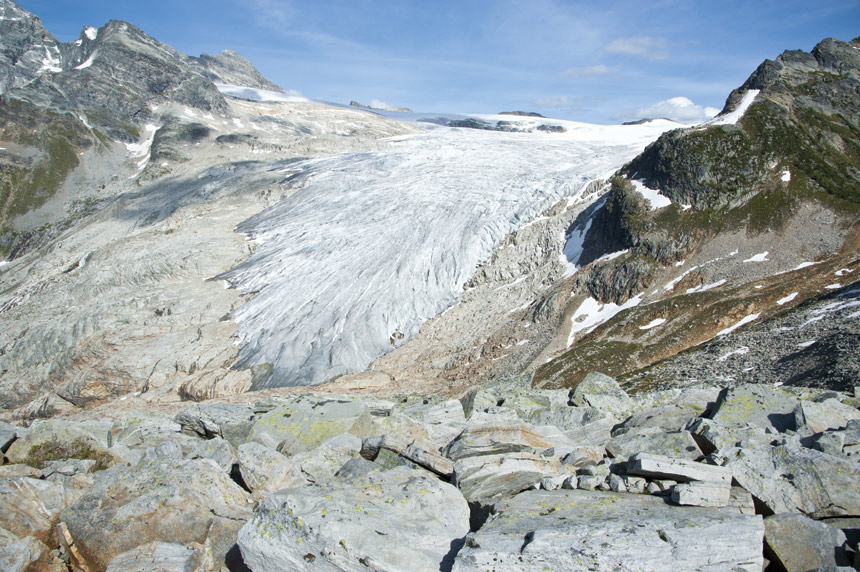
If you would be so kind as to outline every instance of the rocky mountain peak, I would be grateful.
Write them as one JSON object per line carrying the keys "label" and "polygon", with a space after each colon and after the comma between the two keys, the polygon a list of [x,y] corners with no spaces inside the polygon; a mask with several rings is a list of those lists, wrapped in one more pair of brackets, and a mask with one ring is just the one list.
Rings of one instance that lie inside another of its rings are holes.
{"label": "rocky mountain peak", "polygon": [[27,84],[43,72],[61,72],[61,52],[59,43],[50,32],[45,29],[39,18],[21,8],[12,0],[0,0],[0,94]]}
{"label": "rocky mountain peak", "polygon": [[281,87],[265,78],[254,66],[251,62],[233,50],[226,49],[214,56],[204,53],[198,58],[199,63],[205,70],[205,74],[215,83],[241,86],[280,92],[284,91]]}

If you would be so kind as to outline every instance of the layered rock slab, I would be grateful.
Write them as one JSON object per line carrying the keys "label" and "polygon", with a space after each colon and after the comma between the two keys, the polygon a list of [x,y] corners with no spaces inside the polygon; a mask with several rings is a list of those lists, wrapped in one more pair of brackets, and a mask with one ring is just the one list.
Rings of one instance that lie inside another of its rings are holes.
{"label": "layered rock slab", "polygon": [[369,570],[415,572],[438,571],[444,562],[449,560],[469,530],[469,509],[466,501],[456,488],[429,476],[423,471],[400,467],[384,472],[374,472],[350,481],[282,490],[265,499],[250,522],[239,532],[239,544],[245,563],[255,572],[280,572],[284,570],[357,571],[365,572]]}
{"label": "layered rock slab", "polygon": [[480,530],[469,535],[453,566],[455,572],[570,570],[675,572],[682,570],[717,572],[732,570],[760,572],[763,564],[762,545],[764,526],[760,516],[738,514],[737,510],[671,506],[659,497],[606,492],[561,490],[557,491],[528,491],[496,505],[496,513]]}

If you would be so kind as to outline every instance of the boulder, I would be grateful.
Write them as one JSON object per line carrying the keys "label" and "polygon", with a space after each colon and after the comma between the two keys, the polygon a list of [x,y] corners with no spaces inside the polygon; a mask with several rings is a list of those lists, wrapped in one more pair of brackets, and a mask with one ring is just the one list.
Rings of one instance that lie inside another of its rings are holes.
{"label": "boulder", "polygon": [[730,503],[731,491],[731,487],[730,483],[713,483],[695,482],[679,483],[672,488],[671,495],[671,500],[676,504],[688,506],[715,507],[727,507]]}
{"label": "boulder", "polygon": [[237,452],[240,473],[244,482],[252,492],[274,492],[282,488],[297,487],[305,485],[308,481],[302,473],[300,464],[276,451],[255,442],[249,442],[239,446]]}
{"label": "boulder", "polygon": [[220,564],[227,563],[227,554],[234,545],[237,531],[251,515],[248,506],[249,496],[226,475],[216,463],[208,459],[182,460],[171,459],[132,466],[116,466],[97,474],[95,485],[79,500],[61,513],[65,544],[73,548],[72,552],[79,567],[102,571],[118,555],[151,542],[165,542],[209,544],[214,560]]}
{"label": "boulder", "polygon": [[630,397],[618,384],[615,379],[597,372],[591,372],[578,384],[574,390],[571,400],[575,406],[588,406],[596,408],[617,418],[624,418],[633,407],[634,403]]}
{"label": "boulder", "polygon": [[614,428],[612,432],[613,437],[633,432],[638,432],[643,429],[650,429],[655,428],[667,433],[676,432],[684,429],[686,425],[697,418],[698,414],[690,409],[674,405],[645,409],[629,417],[619,426]]}
{"label": "boulder", "polygon": [[68,569],[62,561],[55,557],[49,547],[39,540],[33,537],[25,537],[0,547],[0,569],[4,572],[67,572]]}
{"label": "boulder", "polygon": [[643,453],[638,453],[630,457],[626,467],[628,473],[656,479],[669,479],[681,482],[695,481],[731,484],[732,471],[728,468],[681,459],[677,459]]}
{"label": "boulder", "polygon": [[563,458],[563,463],[574,468],[579,468],[590,465],[595,465],[604,460],[606,450],[602,447],[582,446],[570,447],[567,453]]}
{"label": "boulder", "polygon": [[382,436],[368,438],[363,441],[361,447],[361,456],[368,460],[375,461],[382,450],[389,451],[446,479],[450,479],[453,473],[453,461],[435,452],[425,450],[394,435],[387,434]]}
{"label": "boulder", "polygon": [[230,474],[234,465],[239,463],[238,455],[236,450],[230,442],[220,437],[215,437],[211,439],[199,441],[196,447],[187,457],[191,459],[210,459],[216,463],[225,473]]}
{"label": "boulder", "polygon": [[717,454],[738,483],[776,514],[798,512],[814,518],[860,515],[860,467],[845,459],[810,449],[780,446],[763,449],[751,450],[736,448],[721,450]]}
{"label": "boulder", "polygon": [[614,458],[627,458],[632,455],[641,452],[694,461],[700,458],[704,455],[689,431],[681,431],[680,432],[670,433],[659,432],[647,434],[637,433],[627,433],[613,438],[605,446],[607,453]]}
{"label": "boulder", "polygon": [[470,533],[453,566],[453,572],[474,572],[492,570],[499,572],[542,572],[546,570],[629,570],[663,572],[686,570],[717,572],[732,570],[761,572],[763,563],[762,546],[764,527],[760,516],[747,516],[730,510],[670,506],[660,497],[580,490],[562,491],[528,491],[496,503],[494,515],[476,532]]}
{"label": "boulder", "polygon": [[8,448],[17,437],[17,428],[7,423],[0,421],[0,453],[5,453]]}
{"label": "boulder", "polygon": [[799,402],[797,398],[788,391],[768,385],[755,385],[751,384],[728,388],[721,393],[716,404],[712,419],[721,425],[726,426],[750,425],[778,432],[783,432],[797,429],[794,412]]}
{"label": "boulder", "polygon": [[360,457],[361,440],[350,434],[344,434],[324,442],[314,450],[295,454],[287,459],[299,467],[304,478],[309,482],[324,483],[333,479],[335,475],[348,461]]}
{"label": "boulder", "polygon": [[444,447],[460,433],[467,426],[462,404],[454,399],[437,402],[410,404],[399,409],[399,413],[423,425],[430,439],[434,444],[435,449]]}
{"label": "boulder", "polygon": [[326,398],[307,395],[289,399],[265,413],[255,418],[248,435],[247,439],[278,450],[288,455],[311,450],[317,447],[326,440],[344,433],[350,433],[360,438],[371,436],[372,424],[369,408],[363,402],[339,398]]}
{"label": "boulder", "polygon": [[846,548],[846,536],[842,531],[799,514],[779,514],[764,519],[765,531],[766,554],[770,560],[777,563],[785,572],[803,572],[829,566],[850,566],[851,558]]}
{"label": "boulder", "polygon": [[538,453],[558,445],[574,445],[562,436],[556,434],[555,438],[547,437],[547,432],[523,422],[506,424],[474,426],[463,431],[446,449],[446,456],[455,461],[468,457],[520,452]]}
{"label": "boulder", "polygon": [[499,405],[500,398],[496,396],[495,392],[485,388],[480,388],[470,392],[462,401],[463,410],[466,417],[469,419],[474,412],[484,412],[489,408],[494,407]]}
{"label": "boulder", "polygon": [[86,491],[68,485],[64,483],[25,477],[18,477],[0,480],[0,526],[18,537],[32,536],[49,545],[54,545],[54,527],[60,512],[77,501]]}
{"label": "boulder", "polygon": [[821,433],[828,430],[839,430],[845,428],[851,420],[860,420],[860,411],[833,398],[829,398],[821,402],[802,400],[794,409],[795,422],[798,427],[806,425],[815,433]]}
{"label": "boulder", "polygon": [[264,500],[250,522],[241,529],[238,541],[245,563],[255,572],[281,572],[285,570],[331,570],[365,572],[369,570],[421,572],[436,572],[447,567],[469,529],[469,509],[466,501],[456,488],[420,471],[400,468],[389,471],[372,473],[349,482],[335,482],[279,491]]}
{"label": "boulder", "polygon": [[225,439],[236,447],[245,442],[254,420],[254,407],[250,404],[196,404],[176,415],[174,419],[181,427],[183,432],[207,439],[217,436]]}
{"label": "boulder", "polygon": [[180,544],[165,542],[152,542],[115,556],[111,561],[106,572],[197,572],[200,568],[202,557],[201,547],[193,545],[188,546]]}
{"label": "boulder", "polygon": [[560,462],[555,457],[543,457],[525,451],[505,454],[465,457],[455,462],[452,482],[458,487],[466,498],[470,500],[488,498],[500,495],[517,493],[535,485],[545,478],[557,476],[563,472]]}
{"label": "boulder", "polygon": [[761,427],[745,424],[737,424],[727,427],[714,420],[703,418],[699,418],[689,426],[690,431],[704,453],[709,454],[719,449],[740,446],[747,448],[755,448],[768,447],[776,435],[769,434]]}

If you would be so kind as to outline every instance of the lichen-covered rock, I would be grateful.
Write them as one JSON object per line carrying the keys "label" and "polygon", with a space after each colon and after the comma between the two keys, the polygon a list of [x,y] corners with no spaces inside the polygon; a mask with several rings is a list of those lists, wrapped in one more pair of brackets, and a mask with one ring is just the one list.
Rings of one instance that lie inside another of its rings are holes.
{"label": "lichen-covered rock", "polygon": [[846,549],[846,536],[842,531],[799,514],[782,514],[765,518],[765,540],[768,557],[788,572],[803,572],[828,566],[850,566],[851,559]]}
{"label": "lichen-covered rock", "polygon": [[739,485],[744,488],[776,514],[798,512],[814,518],[856,515],[860,513],[860,470],[856,464],[842,458],[809,449],[780,446],[753,450],[734,448],[718,451],[718,455]]}
{"label": "lichen-covered rock", "polygon": [[630,397],[618,384],[615,379],[600,373],[591,372],[575,388],[571,400],[576,406],[590,406],[615,416],[623,418],[633,408],[634,402]]}
{"label": "lichen-covered rock", "polygon": [[326,440],[344,433],[350,433],[360,438],[371,436],[372,424],[369,408],[362,401],[326,397],[303,396],[287,399],[286,402],[255,418],[247,439],[281,451],[289,455],[313,449]]}
{"label": "lichen-covered rock", "polygon": [[38,420],[25,430],[19,431],[19,436],[6,451],[6,455],[12,463],[27,463],[31,449],[35,446],[45,443],[70,443],[77,440],[84,440],[94,449],[115,456],[115,451],[110,450],[110,439],[109,435],[112,423],[100,421],[72,422],[59,419],[48,419],[46,420]]}
{"label": "lichen-covered rock", "polygon": [[658,455],[695,461],[704,455],[689,431],[666,433],[658,431],[653,433],[644,434],[640,433],[627,433],[613,438],[605,445],[606,451],[614,458],[626,458],[636,453],[643,452]]}
{"label": "lichen-covered rock", "polygon": [[829,430],[839,430],[845,428],[851,420],[860,420],[860,411],[833,398],[820,402],[801,400],[794,410],[795,422],[798,427],[806,424],[814,433],[820,433]]}
{"label": "lichen-covered rock", "polygon": [[633,414],[612,431],[613,437],[633,432],[638,432],[643,429],[658,429],[664,432],[676,432],[684,429],[686,425],[697,417],[698,413],[688,408],[671,405],[651,408]]}
{"label": "lichen-covered rock", "polygon": [[216,561],[223,564],[235,541],[236,532],[251,515],[248,505],[248,495],[226,475],[216,463],[208,459],[182,460],[170,459],[159,462],[143,463],[133,467],[117,466],[98,473],[95,485],[79,500],[61,513],[61,520],[68,530],[67,542],[74,545],[81,561],[77,565],[94,570],[104,570],[113,558],[122,553],[151,542],[165,542],[209,544]]}
{"label": "lichen-covered rock", "polygon": [[436,572],[450,560],[469,529],[469,509],[465,499],[456,488],[420,471],[398,468],[390,471],[372,473],[348,482],[334,482],[327,485],[312,485],[298,489],[285,489],[265,499],[250,522],[241,529],[238,540],[245,563],[255,572],[281,572],[285,570],[320,570],[365,572],[369,570],[415,572]]}
{"label": "lichen-covered rock", "polygon": [[496,513],[476,532],[470,533],[454,564],[453,572],[473,572],[492,570],[499,572],[542,572],[546,570],[612,570],[668,572],[683,570],[722,572],[729,570],[761,572],[763,560],[761,547],[764,527],[760,516],[741,515],[736,511],[695,507],[672,507],[659,497],[602,492],[562,491],[529,491],[495,504]]}
{"label": "lichen-covered rock", "polygon": [[230,474],[233,466],[239,462],[237,451],[229,441],[219,437],[200,441],[192,452],[187,456],[191,459],[200,458],[212,459],[225,473]]}
{"label": "lichen-covered rock", "polygon": [[301,465],[297,462],[274,450],[255,442],[249,442],[239,446],[237,453],[240,473],[244,482],[252,492],[274,492],[282,488],[298,487],[308,483],[307,478],[301,473]]}
{"label": "lichen-covered rock", "polygon": [[766,385],[743,385],[726,389],[719,397],[713,414],[711,418],[718,423],[725,426],[742,426],[746,424],[772,430],[776,432],[783,432],[797,429],[794,411],[799,402],[795,396],[785,390]]}

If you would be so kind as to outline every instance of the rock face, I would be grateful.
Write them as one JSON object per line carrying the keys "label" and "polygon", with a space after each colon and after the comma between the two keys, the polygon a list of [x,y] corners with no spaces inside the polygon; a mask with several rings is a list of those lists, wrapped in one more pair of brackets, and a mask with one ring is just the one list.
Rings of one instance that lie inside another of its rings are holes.
{"label": "rock face", "polygon": [[435,571],[452,558],[469,528],[469,510],[466,502],[457,489],[415,470],[399,468],[383,473],[372,473],[349,482],[280,491],[265,500],[253,519],[239,533],[239,543],[247,565],[256,572],[274,572],[289,569],[306,569],[357,571],[371,569],[389,571]]}

